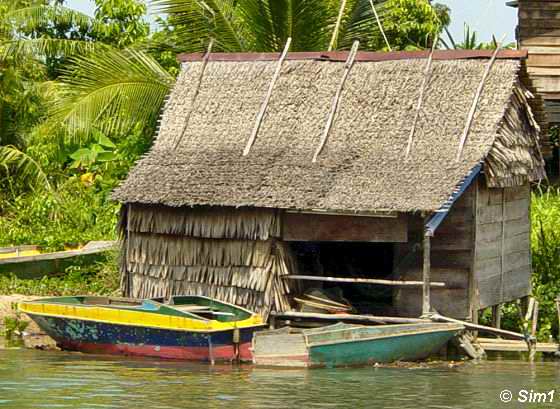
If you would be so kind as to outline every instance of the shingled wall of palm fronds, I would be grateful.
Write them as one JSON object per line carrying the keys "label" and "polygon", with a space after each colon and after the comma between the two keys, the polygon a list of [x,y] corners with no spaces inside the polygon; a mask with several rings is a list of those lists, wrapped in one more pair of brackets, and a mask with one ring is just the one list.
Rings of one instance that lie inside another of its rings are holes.
{"label": "shingled wall of palm fronds", "polygon": [[289,289],[282,277],[295,271],[289,247],[279,239],[280,225],[277,211],[264,209],[238,209],[200,208],[129,205],[122,215],[121,226],[123,237],[123,292],[131,297],[143,298],[186,294],[204,295],[246,307],[266,316],[273,310],[279,311],[289,309],[288,297]]}

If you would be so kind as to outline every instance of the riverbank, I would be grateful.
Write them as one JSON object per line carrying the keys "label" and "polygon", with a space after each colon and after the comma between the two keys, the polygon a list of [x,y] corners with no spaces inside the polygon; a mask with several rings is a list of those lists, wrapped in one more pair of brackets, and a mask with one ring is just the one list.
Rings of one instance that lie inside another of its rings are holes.
{"label": "riverbank", "polygon": [[[55,341],[44,333],[28,316],[17,312],[17,304],[21,302],[39,298],[40,297],[15,294],[11,295],[0,295],[0,334],[4,334],[6,330],[5,324],[9,320],[15,320],[19,322],[24,322],[26,326],[22,333],[22,337],[23,347],[34,349],[57,349]],[[2,335],[0,345],[0,349],[3,347],[4,337]]]}

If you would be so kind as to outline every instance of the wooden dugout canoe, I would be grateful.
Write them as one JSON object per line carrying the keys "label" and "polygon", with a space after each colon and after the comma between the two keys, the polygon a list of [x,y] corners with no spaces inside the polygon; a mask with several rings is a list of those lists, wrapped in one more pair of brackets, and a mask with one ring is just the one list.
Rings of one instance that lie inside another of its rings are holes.
{"label": "wooden dugout canoe", "polygon": [[374,326],[354,325],[340,323],[306,331],[287,328],[270,331],[264,331],[256,334],[253,342],[254,364],[268,366],[301,367],[326,367],[355,366],[402,361],[415,361],[424,359],[437,352],[453,337],[465,328],[459,324],[435,323],[403,324]]}
{"label": "wooden dugout canoe", "polygon": [[103,253],[116,248],[117,244],[113,241],[94,241],[87,244],[83,247],[77,249],[46,253],[41,253],[38,246],[22,246],[6,248],[0,248],[0,274],[15,274],[18,278],[29,279],[41,278],[46,275],[63,272],[68,267],[76,264],[77,259],[83,263],[93,263],[98,260]]}
{"label": "wooden dugout canoe", "polygon": [[260,316],[242,308],[206,297],[192,296],[174,296],[169,299],[169,304],[163,304],[163,299],[137,301],[129,299],[101,297],[56,297],[20,303],[19,309],[31,317],[43,331],[53,338],[62,349],[93,353],[132,355],[198,361],[230,361],[238,359],[242,361],[251,361],[252,356],[250,348],[254,332],[264,325]]}

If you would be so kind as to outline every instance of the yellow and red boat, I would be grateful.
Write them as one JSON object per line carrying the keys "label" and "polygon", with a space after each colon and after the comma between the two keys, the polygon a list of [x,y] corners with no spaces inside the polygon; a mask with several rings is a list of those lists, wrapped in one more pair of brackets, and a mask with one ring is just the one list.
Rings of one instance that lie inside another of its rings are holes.
{"label": "yellow and red boat", "polygon": [[251,311],[207,297],[197,296],[173,296],[166,300],[162,299],[138,300],[120,298],[80,296],[76,297],[55,297],[20,303],[19,309],[26,314],[63,349],[92,353],[120,354],[200,361],[252,361],[251,346],[254,332],[264,326],[262,318]]}

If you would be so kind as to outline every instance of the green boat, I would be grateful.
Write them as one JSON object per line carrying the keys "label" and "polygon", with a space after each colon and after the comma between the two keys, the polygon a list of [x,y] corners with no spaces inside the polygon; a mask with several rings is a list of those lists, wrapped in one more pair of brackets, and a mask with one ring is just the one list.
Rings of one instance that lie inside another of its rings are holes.
{"label": "green boat", "polygon": [[427,323],[369,326],[340,323],[306,331],[287,327],[276,330],[264,331],[256,334],[253,340],[253,355],[255,364],[265,366],[302,367],[326,367],[359,366],[400,361],[416,361],[424,359],[437,352],[452,338],[465,328],[459,324],[437,323]]}

